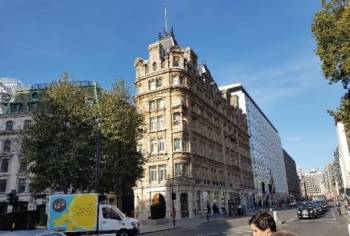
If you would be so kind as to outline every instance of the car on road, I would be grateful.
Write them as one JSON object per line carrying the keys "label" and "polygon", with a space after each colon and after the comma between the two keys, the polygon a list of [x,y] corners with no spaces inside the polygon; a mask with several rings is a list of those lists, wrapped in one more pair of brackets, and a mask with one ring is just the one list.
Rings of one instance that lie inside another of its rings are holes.
{"label": "car on road", "polygon": [[328,211],[328,205],[327,201],[321,201],[322,208],[324,211],[324,212]]}
{"label": "car on road", "polygon": [[322,206],[322,202],[320,201],[314,201],[313,203],[316,209],[318,215],[322,215],[324,212],[324,210]]}
{"label": "car on road", "polygon": [[312,202],[303,202],[298,206],[297,211],[297,215],[299,219],[310,218],[318,218],[317,210],[315,204]]}

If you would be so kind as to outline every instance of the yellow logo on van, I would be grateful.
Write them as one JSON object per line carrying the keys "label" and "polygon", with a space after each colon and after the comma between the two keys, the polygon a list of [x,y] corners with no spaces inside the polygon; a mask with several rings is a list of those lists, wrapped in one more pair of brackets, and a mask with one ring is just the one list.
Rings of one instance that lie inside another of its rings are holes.
{"label": "yellow logo on van", "polygon": [[[54,212],[49,216],[54,218],[51,222],[53,227],[57,229],[64,228],[65,231],[71,232],[88,231],[92,231],[96,230],[97,224],[97,194],[77,194],[75,195],[61,195],[53,202],[50,210]],[[61,210],[63,207],[68,209]]]}

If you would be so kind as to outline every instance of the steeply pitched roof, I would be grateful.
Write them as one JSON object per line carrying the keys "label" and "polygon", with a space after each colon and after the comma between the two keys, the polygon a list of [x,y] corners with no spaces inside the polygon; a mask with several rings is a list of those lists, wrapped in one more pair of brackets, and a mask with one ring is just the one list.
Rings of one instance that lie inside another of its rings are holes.
{"label": "steeply pitched roof", "polygon": [[171,31],[165,31],[164,29],[164,32],[159,34],[159,42],[165,51],[167,52],[174,46],[178,46],[178,44],[175,38],[175,35],[172,27]]}

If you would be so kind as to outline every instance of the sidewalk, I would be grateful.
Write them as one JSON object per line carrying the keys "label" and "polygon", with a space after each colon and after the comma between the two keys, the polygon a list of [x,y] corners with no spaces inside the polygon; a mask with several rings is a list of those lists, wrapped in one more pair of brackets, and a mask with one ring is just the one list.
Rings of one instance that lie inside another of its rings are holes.
{"label": "sidewalk", "polygon": [[175,229],[178,228],[184,228],[193,227],[197,226],[201,224],[212,223],[212,222],[221,221],[240,218],[249,217],[255,213],[254,211],[247,211],[246,215],[241,216],[229,217],[219,216],[215,217],[211,216],[208,222],[206,216],[199,216],[192,218],[185,218],[177,219],[175,223],[175,228],[171,219],[149,220],[145,220],[141,222],[140,223],[140,234],[147,234],[149,233],[162,231]]}

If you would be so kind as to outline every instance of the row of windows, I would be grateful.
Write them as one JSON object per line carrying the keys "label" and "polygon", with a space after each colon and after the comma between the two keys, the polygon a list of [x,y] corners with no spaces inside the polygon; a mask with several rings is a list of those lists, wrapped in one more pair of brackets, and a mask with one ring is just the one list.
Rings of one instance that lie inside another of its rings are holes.
{"label": "row of windows", "polygon": [[[17,187],[17,191],[18,193],[22,193],[25,192],[26,188],[26,179],[24,178],[19,178],[18,180]],[[7,179],[0,179],[0,193],[5,193],[6,191],[7,183]]]}
{"label": "row of windows", "polygon": [[[173,65],[174,67],[178,67],[180,62],[180,57],[176,56],[173,56]],[[152,70],[155,71],[157,70],[157,62],[153,62],[152,65]],[[148,66],[149,65],[145,64],[145,74],[148,74],[149,70],[148,71]],[[161,68],[164,68],[164,61],[162,61],[161,64]]]}
{"label": "row of windows", "polygon": [[[149,182],[160,182],[166,180],[167,175],[167,171],[165,163],[164,165],[153,166],[149,166]],[[187,164],[180,163],[176,163],[175,166],[175,176],[180,176],[187,175]]]}
{"label": "row of windows", "polygon": [[165,151],[165,140],[162,138],[158,139],[151,139],[150,144],[150,150],[151,148],[150,153],[152,154],[161,153]]}
{"label": "row of windows", "polygon": [[162,99],[154,99],[156,100],[149,101],[149,108],[150,112],[159,110],[164,108],[164,100]]}
{"label": "row of windows", "polygon": [[[7,131],[11,131],[13,130],[14,122],[10,120],[11,121],[6,121],[5,130]],[[31,120],[25,120],[23,126],[24,129],[29,128],[31,126],[32,122]]]}
{"label": "row of windows", "polygon": [[159,165],[157,166],[150,166],[149,169],[149,182],[160,182],[166,180],[167,171],[166,169],[166,165]]}
{"label": "row of windows", "polygon": [[159,116],[155,117],[151,117],[150,120],[150,131],[152,131],[163,130],[164,128],[164,116]]}
{"label": "row of windows", "polygon": [[[161,77],[157,78],[153,78],[148,81],[148,90],[154,90],[162,87],[163,86],[163,82]],[[183,78],[178,75],[174,75],[176,76],[173,76],[171,82],[173,86],[177,86],[178,85],[183,84]],[[138,85],[138,93],[142,93],[142,85],[140,82]]]}
{"label": "row of windows", "polygon": [[[151,117],[150,120],[150,131],[156,131],[163,130],[165,129],[165,125],[164,116],[157,116],[155,117]],[[180,125],[181,123],[181,113],[177,112],[173,114],[173,125]]]}
{"label": "row of windows", "polygon": [[[4,159],[0,159],[0,173],[7,173],[9,169],[9,159],[7,158],[2,158]],[[21,159],[20,162],[19,169],[19,173],[24,173],[22,172],[26,171],[27,166],[25,161],[23,160],[25,159]]]}
{"label": "row of windows", "polygon": [[[161,153],[165,152],[165,139],[163,138],[159,138],[157,139],[151,139],[150,142],[150,153],[153,154]],[[173,146],[174,144],[174,151],[188,151],[188,142],[187,140],[183,140],[179,138],[175,138],[174,141]]]}

